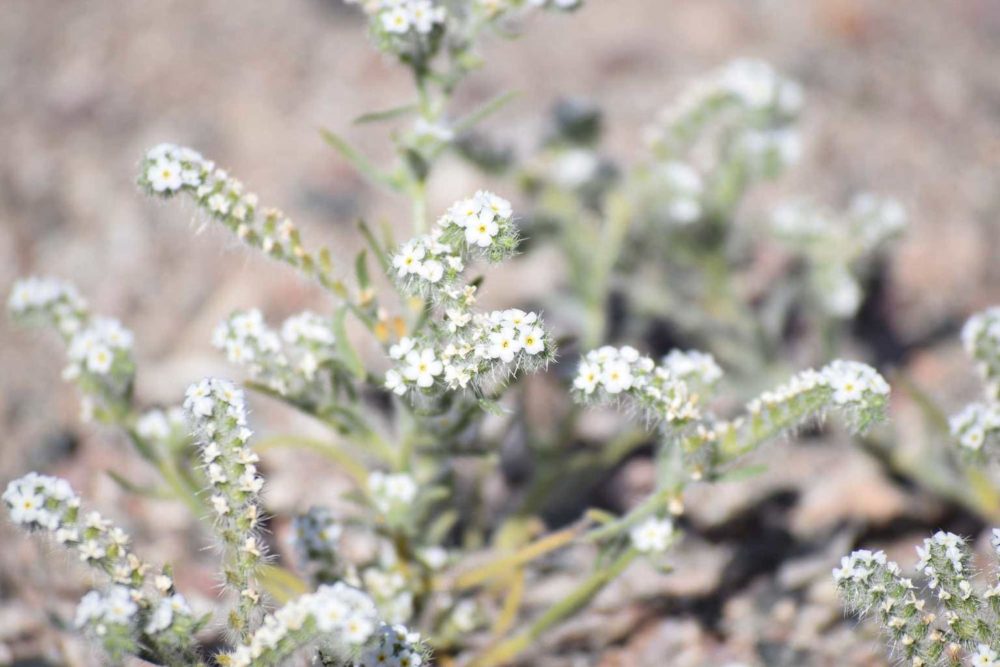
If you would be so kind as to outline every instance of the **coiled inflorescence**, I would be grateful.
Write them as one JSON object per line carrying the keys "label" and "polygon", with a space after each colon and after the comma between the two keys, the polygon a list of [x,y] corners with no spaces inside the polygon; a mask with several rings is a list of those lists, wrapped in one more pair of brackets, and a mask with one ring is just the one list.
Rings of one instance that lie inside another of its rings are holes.
{"label": "coiled inflorescence", "polygon": [[380,623],[374,602],[362,591],[338,582],[332,586],[323,585],[314,593],[301,596],[265,617],[261,627],[231,653],[223,656],[221,662],[228,667],[263,667],[279,665],[306,646],[315,646],[328,664],[367,666],[395,665],[416,667],[424,663],[427,653],[418,636],[401,627],[391,628]]}
{"label": "coiled inflorescence", "polygon": [[334,284],[330,274],[330,261],[325,249],[316,254],[310,252],[303,246],[298,229],[281,211],[272,208],[264,209],[259,208],[257,195],[246,192],[242,183],[192,149],[164,143],[148,151],[142,162],[138,184],[151,195],[166,198],[182,193],[192,198],[202,211],[225,226],[245,243],[300,270],[329,288]]}
{"label": "coiled inflorescence", "polygon": [[8,307],[13,317],[22,322],[52,326],[59,332],[67,346],[68,364],[63,373],[64,378],[77,384],[83,396],[82,413],[86,419],[95,416],[104,420],[120,419],[127,413],[135,374],[135,365],[132,353],[133,334],[116,320],[92,315],[86,303],[73,285],[51,278],[30,277],[16,282],[9,298]]}
{"label": "coiled inflorescence", "polygon": [[126,533],[96,512],[82,513],[80,500],[65,479],[30,473],[9,484],[2,497],[13,521],[28,530],[46,532],[59,544],[76,552],[81,561],[105,573],[113,583],[107,589],[90,591],[81,601],[76,614],[76,626],[96,638],[114,661],[119,662],[127,655],[147,650],[164,664],[174,666],[198,664],[191,634],[202,622],[195,618],[183,597],[173,591],[173,584],[169,577],[158,574],[149,581],[150,567],[130,550],[131,539]]}
{"label": "coiled inflorescence", "polygon": [[216,528],[225,551],[224,584],[239,594],[236,609],[229,614],[229,627],[244,640],[253,628],[255,611],[259,608],[260,593],[256,585],[255,575],[265,558],[265,547],[258,536],[261,518],[260,492],[264,482],[256,468],[258,457],[247,444],[252,433],[247,427],[245,399],[242,391],[230,382],[217,379],[205,379],[188,388],[184,404],[197,443],[211,489],[210,503],[216,518]]}
{"label": "coiled inflorescence", "polygon": [[[1000,609],[1000,587],[994,586],[982,593],[977,590],[972,580],[971,555],[965,540],[955,534],[939,531],[917,548],[920,559],[916,567],[927,581],[927,589],[934,594],[940,609],[934,608],[934,603],[921,597],[912,581],[901,576],[900,566],[886,559],[884,552],[856,551],[842,559],[840,567],[833,570],[834,579],[846,607],[858,615],[874,617],[891,640],[891,649],[901,654],[913,665],[997,665],[1000,640],[996,622]],[[1000,531],[994,530],[994,548],[998,547]]]}

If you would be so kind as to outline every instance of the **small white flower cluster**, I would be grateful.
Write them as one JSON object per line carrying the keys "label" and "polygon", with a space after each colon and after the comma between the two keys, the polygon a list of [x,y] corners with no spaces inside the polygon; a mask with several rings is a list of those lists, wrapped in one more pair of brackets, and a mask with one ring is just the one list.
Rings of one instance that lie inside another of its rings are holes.
{"label": "small white flower cluster", "polygon": [[379,33],[400,36],[408,34],[427,36],[434,30],[435,26],[443,24],[447,18],[447,11],[445,6],[431,0],[344,0],[349,4],[359,5],[373,20],[373,28]]}
{"label": "small white flower cluster", "polygon": [[293,519],[291,542],[297,554],[300,564],[310,569],[318,570],[324,577],[333,571],[337,563],[338,543],[344,528],[334,519],[333,513],[326,507],[316,506],[310,508],[306,513],[298,515]]}
{"label": "small white flower cluster", "polygon": [[777,150],[778,157],[784,159],[797,157],[797,139],[789,125],[802,109],[803,96],[800,84],[779,75],[767,62],[738,58],[688,88],[676,103],[664,110],[657,125],[648,131],[648,140],[655,150],[664,155],[675,155],[693,142],[706,126],[717,120],[727,119],[734,131],[730,146],[737,151],[758,159],[768,151]]}
{"label": "small white flower cluster", "polygon": [[261,518],[260,496],[263,480],[257,469],[258,456],[247,444],[252,434],[247,425],[244,393],[229,381],[209,378],[192,385],[187,389],[184,404],[188,419],[193,429],[212,494],[210,500],[217,519],[217,531],[226,551],[224,570],[226,584],[236,589],[239,599],[237,612],[230,615],[230,626],[242,636],[246,636],[250,618],[260,598],[260,593],[255,587],[254,574],[264,561],[266,548],[257,535]]}
{"label": "small white flower cluster", "polygon": [[667,518],[650,517],[635,525],[629,532],[630,540],[633,548],[640,552],[647,553],[661,553],[666,551],[670,544],[674,531],[673,522]]}
{"label": "small white flower cluster", "polygon": [[850,203],[848,211],[848,218],[860,235],[862,244],[869,249],[877,248],[886,241],[901,234],[907,226],[908,218],[906,210],[898,200],[890,197],[884,197],[869,193],[862,193],[855,196]]}
{"label": "small white flower cluster", "polygon": [[[822,408],[827,401],[834,407],[848,411],[857,411],[863,419],[861,423],[869,423],[874,415],[868,413],[883,412],[890,390],[889,385],[880,374],[868,365],[858,362],[835,360],[819,371],[808,369],[797,374],[786,383],[761,395],[748,404],[748,411],[752,416],[763,415],[800,401],[814,402]],[[817,392],[823,394],[817,399]]]}
{"label": "small white flower cluster", "polygon": [[64,372],[64,378],[75,379],[85,373],[101,376],[106,376],[116,374],[131,378],[133,365],[131,357],[133,334],[115,319],[102,317],[93,317],[87,326],[73,335],[68,348],[68,355],[71,362]]}
{"label": "small white flower cluster", "polygon": [[32,276],[17,281],[13,287],[8,300],[8,309],[15,318],[28,320],[37,319],[54,326],[67,340],[75,333],[80,330],[89,318],[88,305],[73,284],[53,278]]}
{"label": "small white flower cluster", "polygon": [[[387,634],[382,630],[375,605],[369,596],[360,590],[339,582],[332,585],[323,585],[314,593],[303,595],[265,617],[261,627],[242,645],[226,656],[226,664],[232,667],[257,667],[281,665],[298,650],[309,644],[316,644],[322,653],[338,660],[338,664],[351,664],[355,656],[366,656],[369,651],[386,647]],[[405,640],[395,643],[401,646],[419,645],[419,636],[412,635],[403,628],[398,628]],[[423,658],[424,652],[421,646],[415,654]],[[393,659],[395,655],[390,651],[385,660]]]}
{"label": "small white flower cluster", "polygon": [[304,311],[285,320],[279,334],[267,326],[260,311],[252,309],[237,312],[218,325],[213,335],[213,346],[226,352],[229,361],[246,367],[251,377],[283,395],[306,397],[317,402],[326,399],[331,388],[329,375],[322,372],[323,366],[335,358],[335,336],[329,319],[309,311]]}
{"label": "small white flower cluster", "polygon": [[701,388],[711,388],[722,378],[723,372],[711,354],[695,350],[682,351],[678,349],[673,349],[661,361],[661,365],[678,378],[693,386]]}
{"label": "small white flower cluster", "polygon": [[916,568],[928,579],[928,586],[947,607],[946,620],[950,625],[959,620],[962,611],[975,612],[979,606],[972,584],[969,579],[972,574],[970,564],[971,554],[963,538],[950,532],[939,531],[930,538],[925,539],[922,547],[916,547],[919,558]]}
{"label": "small white flower cluster", "polygon": [[840,567],[833,570],[833,577],[845,605],[849,610],[862,616],[872,614],[911,664],[922,667],[934,664],[946,644],[945,635],[933,628],[934,615],[925,611],[925,601],[916,596],[913,583],[908,579],[901,577],[901,570],[896,563],[888,561],[884,552],[860,550],[842,558]]}
{"label": "small white flower cluster", "polygon": [[200,209],[224,225],[245,243],[297,268],[327,285],[329,281],[329,263],[324,251],[316,258],[303,247],[297,227],[278,209],[258,209],[258,195],[245,192],[243,184],[192,149],[165,143],[148,150],[141,167],[138,182],[149,194],[166,198],[183,192],[193,198]]}
{"label": "small white flower cluster", "polygon": [[368,491],[376,507],[383,513],[388,513],[394,510],[408,509],[416,498],[418,491],[417,483],[410,474],[402,473],[387,474],[380,471],[374,471],[368,475]]}
{"label": "small white flower cluster", "polygon": [[951,435],[962,447],[975,452],[991,449],[1000,446],[1000,403],[992,402],[988,403],[975,403],[967,405],[962,411],[950,418],[949,423]]}
{"label": "small white flower cluster", "polygon": [[868,261],[906,227],[906,213],[901,204],[893,199],[865,193],[855,197],[846,213],[839,214],[802,199],[787,202],[776,208],[771,217],[771,226],[777,237],[806,258],[810,264],[809,284],[812,294],[828,313],[837,317],[850,317],[857,311],[863,295],[859,280],[859,272],[864,270]]}
{"label": "small white flower cluster", "polygon": [[385,621],[392,623],[406,623],[414,614],[414,597],[406,577],[396,564],[396,558],[385,558],[385,563],[368,567],[361,572],[361,577],[366,591],[373,596],[379,611]]}
{"label": "small white flower cluster", "polygon": [[671,223],[682,226],[692,224],[701,218],[704,210],[703,199],[705,192],[704,180],[698,170],[686,162],[674,159],[654,164],[651,171],[652,185],[656,192],[655,201],[663,200],[663,216]]}
{"label": "small white flower cluster", "polygon": [[[640,355],[636,349],[628,346],[620,348],[606,346],[588,352],[580,363],[573,384],[575,397],[581,401],[597,400],[606,402],[626,398],[630,399],[650,418],[663,420],[668,423],[677,424],[699,419],[701,414],[698,405],[698,396],[690,392],[688,385],[665,364],[659,366],[649,357]],[[671,363],[678,363],[676,355]]]}
{"label": "small white flower cluster", "polygon": [[1000,307],[993,307],[974,315],[965,323],[961,336],[966,351],[976,364],[977,370],[987,385],[986,400],[967,405],[961,412],[951,418],[949,423],[952,436],[966,451],[992,453],[1000,444]]}
{"label": "small white flower cluster", "polygon": [[418,340],[404,338],[390,348],[390,357],[397,361],[397,366],[386,373],[385,387],[400,396],[418,390],[427,392],[433,388],[455,390],[484,385],[520,371],[532,371],[545,365],[554,356],[554,346],[538,314],[515,309],[485,313],[472,313],[457,307],[446,312],[448,330],[440,332],[439,336]]}
{"label": "small white flower cluster", "polygon": [[193,613],[185,598],[179,592],[162,598],[153,610],[144,629],[147,634],[157,634],[165,632],[177,623],[180,618],[187,621],[193,617]]}
{"label": "small white flower cluster", "polygon": [[29,529],[42,528],[52,532],[59,530],[65,523],[75,523],[80,501],[66,480],[32,472],[9,483],[2,497],[14,522]]}
{"label": "small white flower cluster", "polygon": [[490,192],[480,191],[471,197],[457,202],[441,217],[432,233],[412,239],[402,246],[392,259],[396,282],[409,292],[426,297],[458,302],[464,293],[463,285],[458,284],[460,276],[474,256],[482,256],[493,262],[499,262],[513,255],[519,242],[518,230],[511,220],[513,214],[510,202]]}
{"label": "small white flower cluster", "polygon": [[114,584],[105,591],[90,591],[80,602],[76,616],[76,626],[87,629],[100,639],[106,650],[115,657],[134,651],[139,644],[138,635],[145,633],[145,644],[152,643],[156,650],[183,660],[190,655],[193,638],[190,631],[196,623],[183,598],[177,594],[166,596],[173,586],[171,579],[163,575],[155,577],[156,594],[147,593],[144,589],[150,567],[129,549],[130,537],[95,511],[81,515],[80,500],[65,479],[30,473],[9,483],[2,497],[13,521],[29,530],[45,530],[61,545],[75,550],[82,561],[107,574]]}
{"label": "small white flower cluster", "polygon": [[853,431],[862,432],[884,417],[890,389],[888,383],[873,368],[858,362],[836,360],[819,371],[808,369],[798,373],[785,383],[760,395],[746,404],[746,415],[730,420],[707,419],[698,424],[686,446],[695,478],[700,478],[707,470],[728,462],[830,410],[843,413]]}
{"label": "small white flower cluster", "polygon": [[987,392],[992,401],[1000,401],[1000,306],[995,306],[972,316],[964,325],[961,336],[963,344],[967,352],[977,365],[977,369],[987,384]]}
{"label": "small white flower cluster", "polygon": [[134,377],[135,367],[132,355],[133,335],[115,319],[91,316],[85,302],[73,285],[55,279],[30,277],[16,282],[9,299],[8,306],[13,316],[19,320],[53,325],[66,341],[69,363],[62,373],[65,380],[75,382],[83,395],[82,412],[84,419],[88,420],[100,409],[100,418],[121,413],[128,399]]}
{"label": "small white flower cluster", "polygon": [[425,664],[430,664],[427,647],[423,644],[419,633],[409,631],[404,625],[391,625],[383,623],[372,638],[357,660],[350,667],[420,667]]}
{"label": "small white flower cluster", "polygon": [[125,625],[131,625],[139,610],[135,590],[121,585],[116,585],[109,588],[105,593],[93,590],[84,595],[77,607],[75,619],[75,623],[78,628],[92,626],[97,634],[105,634],[108,630],[100,626],[104,624]]}
{"label": "small white flower cluster", "polygon": [[108,573],[114,582],[136,587],[143,582],[148,566],[129,550],[130,538],[122,529],[113,525],[96,511],[80,516],[80,500],[66,480],[32,472],[9,483],[2,497],[14,522],[30,530],[43,529],[51,534],[57,543],[77,550],[80,560]]}

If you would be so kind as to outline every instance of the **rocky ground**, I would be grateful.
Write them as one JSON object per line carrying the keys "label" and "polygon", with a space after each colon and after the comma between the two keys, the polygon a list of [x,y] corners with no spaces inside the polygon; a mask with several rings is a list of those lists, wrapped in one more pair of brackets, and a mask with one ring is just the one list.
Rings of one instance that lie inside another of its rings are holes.
{"label": "rocky ground", "polygon": [[[409,83],[403,72],[369,46],[360,16],[337,0],[241,1],[136,3],[11,0],[0,28],[0,292],[22,273],[50,273],[75,280],[99,311],[112,313],[136,330],[142,401],[175,403],[190,379],[229,369],[209,345],[211,327],[231,310],[256,304],[273,317],[319,302],[318,295],[286,272],[230,247],[225,237],[199,230],[180,208],[149,203],[134,186],[135,167],[145,148],[164,139],[196,145],[292,216],[310,237],[328,242],[345,259],[358,244],[352,229],[357,216],[403,220],[407,205],[368,188],[318,137],[318,127],[333,127],[377,160],[390,157],[381,129],[350,125],[356,115],[408,101]],[[456,105],[465,109],[509,88],[525,93],[488,127],[524,149],[541,130],[543,113],[562,95],[593,97],[606,109],[610,151],[627,160],[641,146],[641,129],[687,80],[737,55],[762,56],[802,82],[807,92],[805,163],[763,196],[797,191],[837,205],[858,188],[891,193],[906,203],[913,223],[889,268],[881,328],[869,335],[887,371],[904,371],[953,410],[979,391],[956,339],[957,327],[969,313],[1000,300],[1000,131],[1000,5],[990,0],[912,0],[904,6],[872,0],[749,1],[705,0],[590,0],[584,12],[531,21],[518,40],[493,40],[483,51],[489,65],[463,88]],[[843,437],[833,445],[780,445],[771,451],[786,464],[748,482],[695,490],[690,497],[690,536],[676,558],[677,576],[635,566],[584,614],[554,635],[524,664],[558,666],[885,665],[870,627],[842,618],[827,571],[858,542],[887,549],[905,565],[916,561],[911,546],[937,525],[982,539],[987,520],[925,491]],[[75,392],[58,380],[62,362],[53,342],[0,322],[0,480],[40,467],[67,476],[92,503],[130,524],[143,551],[186,572],[181,583],[207,600],[214,594],[203,537],[189,527],[184,508],[127,497],[102,472],[110,467],[140,478],[149,475],[113,433],[78,424]],[[50,614],[67,618],[84,584],[79,570],[0,525],[0,664],[100,664],[72,633],[52,630]],[[315,459],[284,453],[269,460],[270,505],[279,513],[334,498],[338,489],[317,479]],[[481,185],[479,173],[450,161],[431,183],[432,212]],[[898,439],[918,448],[929,443],[913,400],[899,395],[892,406]],[[621,469],[612,485],[626,499],[648,485],[649,462],[639,457]],[[492,286],[497,302],[515,304],[539,289],[537,279]],[[263,430],[309,427],[270,405],[254,410]],[[536,603],[565,591],[555,580],[535,592]]]}

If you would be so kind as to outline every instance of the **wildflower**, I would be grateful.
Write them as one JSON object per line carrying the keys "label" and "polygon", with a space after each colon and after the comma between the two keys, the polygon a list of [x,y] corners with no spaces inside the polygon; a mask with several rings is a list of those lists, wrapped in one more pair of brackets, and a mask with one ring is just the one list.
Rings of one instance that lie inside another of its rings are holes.
{"label": "wildflower", "polygon": [[434,378],[442,373],[443,367],[442,363],[437,360],[433,349],[426,348],[419,352],[413,350],[407,354],[405,361],[407,365],[402,374],[408,380],[415,382],[418,387],[425,388],[431,387],[434,382]]}
{"label": "wildflower", "polygon": [[673,524],[671,520],[650,517],[632,528],[629,534],[633,548],[641,552],[664,552],[669,545],[670,539],[673,533]]}

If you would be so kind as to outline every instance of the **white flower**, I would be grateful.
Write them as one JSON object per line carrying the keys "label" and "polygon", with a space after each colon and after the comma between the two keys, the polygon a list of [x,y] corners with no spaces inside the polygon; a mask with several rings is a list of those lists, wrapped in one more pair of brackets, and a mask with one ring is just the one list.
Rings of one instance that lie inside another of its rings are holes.
{"label": "white flower", "polygon": [[422,269],[422,261],[426,253],[425,247],[421,243],[415,242],[410,242],[403,246],[399,253],[393,257],[393,265],[401,277],[410,274],[419,274]]}
{"label": "white flower", "polygon": [[427,348],[420,352],[412,351],[407,354],[405,360],[407,365],[403,372],[403,376],[408,380],[416,382],[419,387],[426,388],[431,387],[434,382],[434,377],[441,374],[443,370],[443,364],[437,360],[433,349]]}
{"label": "white flower", "polygon": [[621,361],[607,362],[603,367],[601,375],[601,382],[608,393],[615,394],[625,391],[631,388],[633,383],[633,378],[631,366],[627,362]]}
{"label": "white flower", "polygon": [[36,521],[44,505],[44,498],[33,491],[25,488],[15,488],[12,483],[4,495],[4,500],[9,504],[11,518],[15,523],[24,524]]}
{"label": "white flower", "polygon": [[514,358],[517,352],[521,350],[522,344],[513,327],[504,327],[499,332],[491,333],[489,337],[489,346],[488,353],[491,358],[497,358],[506,363],[510,363]]}
{"label": "white flower", "polygon": [[180,163],[172,160],[158,160],[152,164],[147,169],[146,176],[153,190],[159,193],[176,191],[181,188],[184,182],[182,176],[182,167]]}
{"label": "white flower", "polygon": [[975,653],[972,657],[970,664],[974,667],[1000,667],[1000,658],[997,653],[988,646],[984,644],[979,644]]}
{"label": "white flower", "polygon": [[585,362],[581,362],[578,368],[577,375],[574,381],[574,387],[583,391],[589,395],[595,390],[600,380],[600,369],[597,365]]}
{"label": "white flower", "polygon": [[544,341],[544,330],[540,327],[535,326],[521,332],[519,339],[519,343],[527,354],[534,355],[543,352],[545,348]]}
{"label": "white flower", "polygon": [[669,545],[670,538],[673,532],[673,523],[668,519],[662,519],[651,517],[631,528],[630,537],[633,547],[641,552],[664,552]]}
{"label": "white flower", "polygon": [[411,14],[404,7],[400,6],[383,13],[381,16],[382,25],[387,32],[397,34],[401,34],[405,33],[410,29],[411,23]]}
{"label": "white flower", "polygon": [[431,259],[424,262],[420,273],[423,278],[429,282],[436,283],[440,281],[444,274],[444,267],[439,261]]}
{"label": "white flower", "polygon": [[397,360],[402,358],[408,354],[414,348],[415,342],[412,338],[407,337],[403,337],[398,343],[391,346],[389,352],[391,358]]}
{"label": "white flower", "polygon": [[495,216],[493,212],[489,210],[484,210],[466,225],[465,230],[465,234],[466,240],[469,245],[476,245],[484,248],[489,246],[499,230],[499,226],[495,220]]}
{"label": "white flower", "polygon": [[476,193],[475,198],[478,202],[482,210],[492,212],[496,218],[506,220],[512,216],[512,207],[509,201],[491,192],[485,191],[480,191]]}
{"label": "white flower", "polygon": [[410,3],[409,9],[410,13],[410,17],[417,32],[423,34],[430,33],[438,19],[439,14],[430,0],[416,0]]}

